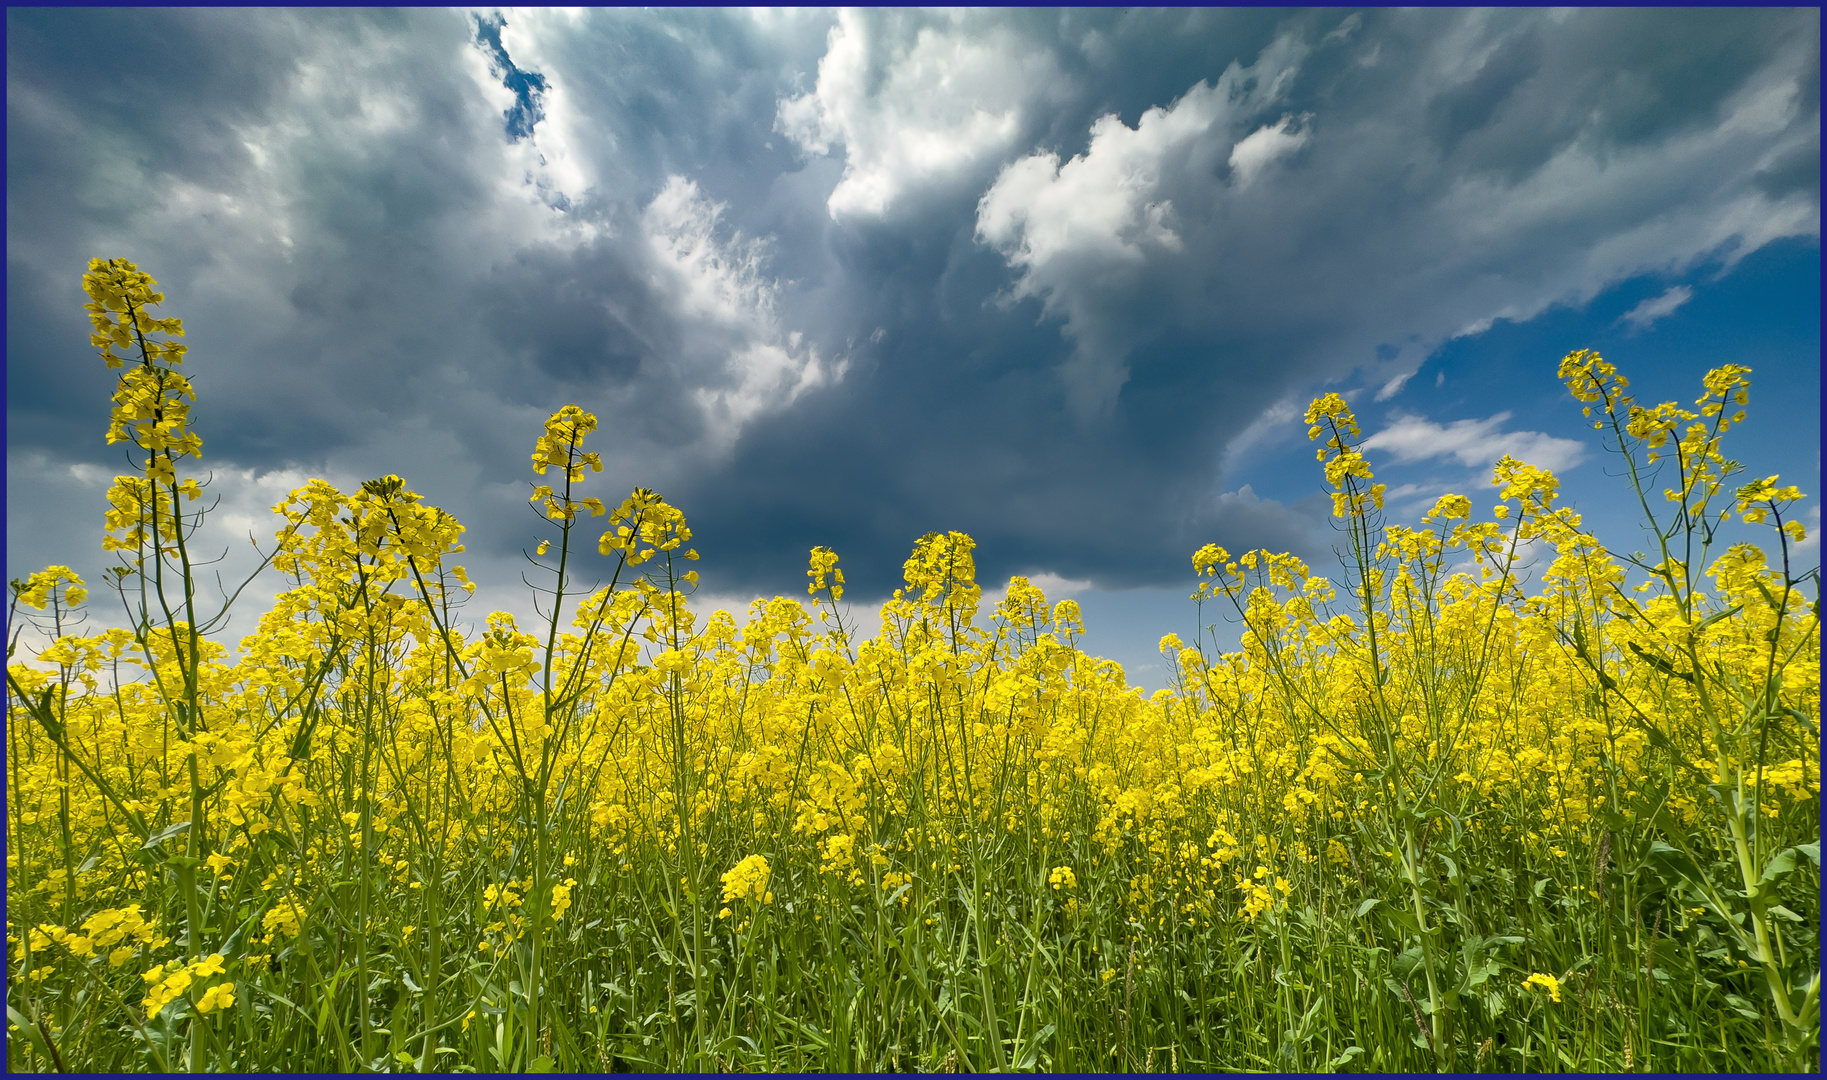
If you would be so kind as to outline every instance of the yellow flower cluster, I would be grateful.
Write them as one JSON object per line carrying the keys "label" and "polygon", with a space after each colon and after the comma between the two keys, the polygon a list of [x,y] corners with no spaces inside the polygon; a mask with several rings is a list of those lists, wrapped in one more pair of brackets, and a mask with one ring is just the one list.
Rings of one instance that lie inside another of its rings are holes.
{"label": "yellow flower cluster", "polygon": [[1532,973],[1524,982],[1525,987],[1538,987],[1550,995],[1551,1000],[1555,1003],[1561,1003],[1561,984],[1559,979],[1552,975],[1541,973]]}
{"label": "yellow flower cluster", "polygon": [[28,936],[31,950],[42,952],[54,943],[76,958],[86,959],[105,954],[110,967],[120,967],[133,957],[141,946],[161,947],[166,941],[158,933],[156,926],[142,917],[140,904],[130,904],[123,908],[100,910],[84,920],[79,934],[47,922],[34,927]]}
{"label": "yellow flower cluster", "polygon": [[[188,964],[159,964],[142,974],[142,979],[152,987],[143,1002],[149,1020],[157,1017],[172,1002],[184,996],[196,981],[225,973],[225,957],[218,952]],[[195,1006],[200,1013],[207,1013],[219,1007],[226,1008],[233,1005],[235,984],[231,981],[210,986]]]}
{"label": "yellow flower cluster", "polygon": [[274,905],[262,916],[263,940],[271,941],[295,938],[301,932],[302,926],[301,913],[296,905],[288,901],[283,901]]}
{"label": "yellow flower cluster", "polygon": [[811,566],[806,575],[813,579],[808,588],[808,594],[816,595],[819,591],[829,588],[833,602],[842,600],[844,578],[842,570],[835,567],[839,556],[828,548],[818,547],[812,549]]}
{"label": "yellow flower cluster", "polygon": [[747,856],[722,875],[722,899],[725,904],[741,900],[762,904],[773,904],[773,894],[768,887],[772,871],[766,858],[757,854]]}
{"label": "yellow flower cluster", "polygon": [[1294,890],[1292,885],[1285,877],[1275,876],[1272,885],[1268,880],[1271,873],[1268,867],[1259,865],[1251,876],[1238,875],[1235,879],[1237,890],[1242,896],[1242,915],[1247,920],[1252,921],[1265,912],[1272,912],[1279,901],[1289,895]]}
{"label": "yellow flower cluster", "polygon": [[[61,599],[62,604],[71,608],[79,607],[87,600],[87,591],[81,578],[67,566],[53,565],[42,571],[29,575],[25,582],[14,582],[14,594],[18,603],[37,610],[42,610]],[[66,586],[60,593],[59,586]]]}
{"label": "yellow flower cluster", "polygon": [[131,441],[149,453],[145,465],[147,479],[169,486],[177,485],[175,458],[199,454],[202,440],[188,429],[189,405],[196,397],[189,381],[174,369],[182,363],[188,347],[169,338],[184,336],[181,320],[152,318],[147,309],[164,301],[164,295],[151,290],[156,281],[125,260],[92,260],[82,283],[91,300],[87,307],[94,330],[90,338],[109,368],[118,369],[133,361],[114,352],[115,348],[139,348],[138,362],[123,374],[116,391],[107,442]]}
{"label": "yellow flower cluster", "polygon": [[568,878],[562,883],[553,885],[551,889],[551,896],[549,917],[555,921],[562,918],[572,905],[572,890],[576,888],[578,882],[573,878]]}

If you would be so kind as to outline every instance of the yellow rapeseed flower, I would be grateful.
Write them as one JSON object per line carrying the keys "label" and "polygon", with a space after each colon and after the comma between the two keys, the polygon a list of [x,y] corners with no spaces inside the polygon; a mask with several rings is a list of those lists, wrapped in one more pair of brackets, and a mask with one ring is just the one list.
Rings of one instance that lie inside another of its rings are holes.
{"label": "yellow rapeseed flower", "polygon": [[1524,987],[1538,987],[1547,991],[1552,1001],[1556,1003],[1561,1002],[1561,983],[1555,976],[1542,973],[1532,973],[1524,982]]}

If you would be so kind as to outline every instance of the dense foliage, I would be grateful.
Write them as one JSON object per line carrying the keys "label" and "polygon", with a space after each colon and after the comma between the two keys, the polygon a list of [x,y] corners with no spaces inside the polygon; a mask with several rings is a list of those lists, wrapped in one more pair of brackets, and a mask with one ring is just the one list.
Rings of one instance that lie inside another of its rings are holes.
{"label": "dense foliage", "polygon": [[[503,612],[466,631],[459,523],[389,476],[347,493],[316,480],[289,496],[269,562],[288,584],[234,657],[214,638],[190,542],[202,520],[179,320],[154,318],[154,281],[125,260],[96,261],[85,279],[96,346],[121,375],[108,440],[138,447],[140,469],[110,489],[106,545],[121,558],[109,578],[137,624],[83,637],[84,584],[64,566],[15,582],[8,669],[7,858],[9,1066],[15,1069],[1634,1069],[1809,1069],[1819,1055],[1819,671],[1818,572],[1790,565],[1803,530],[1783,515],[1802,495],[1771,478],[1733,487],[1721,440],[1745,415],[1748,369],[1714,370],[1696,407],[1636,405],[1615,369],[1588,351],[1569,355],[1560,374],[1620,453],[1659,550],[1622,558],[1583,531],[1547,472],[1504,458],[1491,520],[1449,495],[1413,528],[1389,523],[1349,407],[1330,394],[1307,413],[1344,539],[1344,573],[1322,578],[1290,555],[1203,548],[1192,557],[1203,620],[1241,620],[1241,650],[1163,639],[1176,687],[1144,697],[1115,665],[1079,651],[1079,610],[1018,578],[984,611],[967,535],[922,537],[872,638],[847,620],[837,553],[811,552],[810,602],[756,600],[745,621],[691,610],[696,557],[683,513],[645,489],[612,506],[580,492],[599,460],[582,448],[597,420],[574,405],[553,414],[533,453],[547,619],[528,629]],[[616,569],[608,585],[579,590],[572,576],[579,545],[594,541]],[[1727,518],[1772,530],[1765,548],[1719,540]],[[14,655],[27,616],[54,642],[30,659]]]}

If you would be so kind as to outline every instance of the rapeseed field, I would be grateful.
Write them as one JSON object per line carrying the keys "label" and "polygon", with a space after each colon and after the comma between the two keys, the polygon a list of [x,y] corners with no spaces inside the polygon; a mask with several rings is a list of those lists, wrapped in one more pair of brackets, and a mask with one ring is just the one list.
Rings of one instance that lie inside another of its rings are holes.
{"label": "rapeseed field", "polygon": [[[536,435],[529,482],[550,534],[536,549],[543,621],[468,617],[461,524],[390,475],[345,492],[314,480],[281,503],[269,568],[287,585],[231,659],[191,543],[205,507],[180,320],[158,316],[154,280],[126,260],[95,260],[85,278],[95,347],[120,376],[107,441],[132,446],[137,469],[109,489],[106,544],[119,563],[100,584],[57,566],[13,583],[7,686],[8,1066],[16,1070],[1453,1070],[1814,1070],[1819,1057],[1819,571],[1797,565],[1799,489],[1744,473],[1725,448],[1750,403],[1749,369],[1714,369],[1693,404],[1634,402],[1626,378],[1590,351],[1564,358],[1559,375],[1610,447],[1658,547],[1626,557],[1583,530],[1548,472],[1505,457],[1489,491],[1447,496],[1414,524],[1391,523],[1348,403],[1327,394],[1306,413],[1345,557],[1329,575],[1284,554],[1198,549],[1187,576],[1203,624],[1239,623],[1241,649],[1163,638],[1175,685],[1148,696],[1080,648],[1081,612],[1017,577],[987,610],[965,534],[921,537],[877,626],[857,626],[846,610],[840,552],[810,552],[807,600],[756,600],[743,621],[691,607],[699,567],[685,513],[653,492],[592,493],[594,416],[567,404]],[[93,586],[121,593],[138,625],[84,636],[74,629]],[[609,584],[580,591],[574,561],[587,544],[612,560]],[[22,619],[53,643],[20,649]],[[1762,543],[1725,543],[1726,530],[1761,530]]]}

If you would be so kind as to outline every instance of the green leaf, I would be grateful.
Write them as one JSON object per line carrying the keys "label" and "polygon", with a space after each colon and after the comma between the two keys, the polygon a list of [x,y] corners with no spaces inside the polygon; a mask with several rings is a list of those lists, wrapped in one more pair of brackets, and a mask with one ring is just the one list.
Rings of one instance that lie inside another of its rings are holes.
{"label": "green leaf", "polygon": [[57,1061],[50,1049],[41,1029],[9,1003],[7,1010],[9,1020],[43,1057],[47,1063],[53,1063]]}
{"label": "green leaf", "polygon": [[61,746],[64,741],[64,725],[54,714],[51,709],[54,687],[46,686],[37,709],[32,710],[53,740]]}
{"label": "green leaf", "polygon": [[1481,985],[1493,975],[1498,972],[1500,966],[1496,960],[1491,958],[1486,958],[1470,969],[1464,981],[1463,988],[1468,991]]}
{"label": "green leaf", "polygon": [[1735,615],[1743,609],[1743,604],[1738,604],[1728,609],[1713,613],[1694,626],[1693,632],[1697,634],[1713,624]]}
{"label": "green leaf", "polygon": [[532,1073],[550,1073],[556,1070],[556,1062],[549,1056],[541,1055],[528,1065],[526,1071]]}
{"label": "green leaf", "polygon": [[1730,1007],[1741,1016],[1749,1020],[1757,1020],[1761,1018],[1760,1012],[1746,999],[1734,994],[1727,994],[1724,999]]}
{"label": "green leaf", "polygon": [[1019,1070],[1024,1071],[1034,1068],[1038,1060],[1040,1050],[1045,1041],[1053,1035],[1057,1027],[1051,1023],[1042,1027],[1028,1043],[1019,1062],[1015,1067]]}
{"label": "green leaf", "polygon": [[1362,917],[1382,902],[1380,898],[1371,898],[1365,900],[1357,907],[1354,917]]}
{"label": "green leaf", "polygon": [[1766,866],[1760,878],[1760,885],[1772,882],[1794,870],[1796,866],[1798,852],[1794,846],[1783,850],[1775,855]]}
{"label": "green leaf", "polygon": [[1328,1065],[1329,1069],[1336,1070],[1348,1063],[1354,1058],[1365,1053],[1363,1047],[1352,1045],[1344,1050],[1341,1054],[1329,1061]]}
{"label": "green leaf", "polygon": [[1399,930],[1409,933],[1419,933],[1419,925],[1414,912],[1399,908],[1386,905],[1381,910],[1382,916],[1385,921]]}
{"label": "green leaf", "polygon": [[142,850],[151,850],[166,841],[188,831],[191,823],[186,821],[176,823],[158,831],[147,838],[142,846]]}
{"label": "green leaf", "polygon": [[1628,642],[1627,646],[1633,653],[1663,674],[1693,682],[1693,675],[1678,670],[1667,660],[1652,653],[1647,652],[1635,642]]}
{"label": "green leaf", "polygon": [[258,924],[265,912],[261,911],[250,915],[238,925],[228,938],[216,951],[231,959],[240,957],[243,952],[242,941],[247,932]]}
{"label": "green leaf", "polygon": [[1652,840],[1644,859],[1644,864],[1659,872],[1662,876],[1695,882],[1705,881],[1698,866],[1689,854],[1660,840]]}

